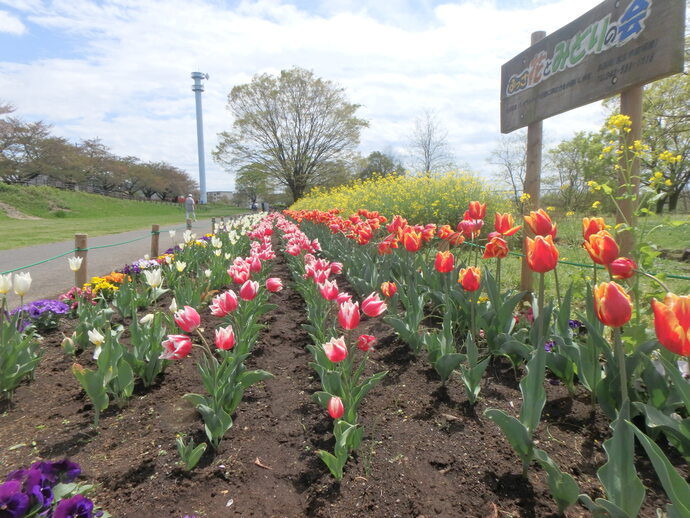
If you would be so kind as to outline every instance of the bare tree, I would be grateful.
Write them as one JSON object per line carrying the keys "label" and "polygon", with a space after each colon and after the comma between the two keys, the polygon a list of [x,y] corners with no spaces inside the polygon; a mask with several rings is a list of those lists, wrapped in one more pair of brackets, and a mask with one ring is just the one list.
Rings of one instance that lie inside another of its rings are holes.
{"label": "bare tree", "polygon": [[496,177],[510,186],[516,206],[519,206],[519,200],[524,188],[526,165],[527,133],[523,130],[502,136],[495,149],[491,152],[488,162],[492,165],[497,166]]}
{"label": "bare tree", "polygon": [[410,141],[410,155],[412,170],[421,172],[427,176],[452,169],[455,165],[453,156],[449,148],[447,131],[440,122],[435,112],[427,110],[415,120],[415,126]]}
{"label": "bare tree", "polygon": [[219,133],[219,145],[213,153],[215,160],[231,171],[250,165],[286,187],[292,194],[295,201],[313,186],[327,183],[333,171],[332,164],[347,158],[358,143],[361,129],[369,125],[366,121],[355,116],[359,105],[348,103],[343,89],[331,82],[316,78],[311,71],[294,68],[282,71],[278,77],[265,74],[255,76],[250,83],[234,87],[229,95],[228,108],[235,117],[232,131]]}

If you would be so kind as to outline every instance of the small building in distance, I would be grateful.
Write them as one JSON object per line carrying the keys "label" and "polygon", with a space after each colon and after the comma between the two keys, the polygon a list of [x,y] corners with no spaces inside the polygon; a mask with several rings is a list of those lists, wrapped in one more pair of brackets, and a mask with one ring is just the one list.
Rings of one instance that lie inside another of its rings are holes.
{"label": "small building in distance", "polygon": [[207,199],[208,203],[231,203],[233,200],[234,192],[230,191],[207,191]]}

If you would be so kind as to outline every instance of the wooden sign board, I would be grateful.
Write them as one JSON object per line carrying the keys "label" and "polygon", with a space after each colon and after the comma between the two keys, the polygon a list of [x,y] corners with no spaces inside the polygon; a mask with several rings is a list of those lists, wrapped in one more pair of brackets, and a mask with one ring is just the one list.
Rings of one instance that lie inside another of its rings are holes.
{"label": "wooden sign board", "polygon": [[685,15],[685,0],[606,0],[581,17],[538,42],[502,66],[501,83],[501,132],[507,133],[557,114],[616,94],[628,88],[683,71]]}

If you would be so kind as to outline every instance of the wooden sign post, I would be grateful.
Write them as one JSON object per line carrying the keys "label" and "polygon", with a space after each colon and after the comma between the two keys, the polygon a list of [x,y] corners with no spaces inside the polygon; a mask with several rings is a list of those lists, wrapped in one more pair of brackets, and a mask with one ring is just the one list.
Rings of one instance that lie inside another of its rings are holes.
{"label": "wooden sign post", "polygon": [[[642,87],[646,83],[683,71],[685,16],[685,0],[606,0],[586,14],[543,39],[533,38],[533,45],[502,66],[501,91],[501,132],[508,133],[525,126],[531,127],[549,117],[621,92],[621,113],[631,116],[633,127],[631,134],[632,139],[640,139]],[[539,182],[530,178],[531,183],[525,182],[524,191],[532,196],[530,206],[534,209],[538,208],[539,195],[528,191],[539,187]],[[632,234],[622,237],[621,252],[626,253],[632,249]],[[621,218],[634,225],[632,203],[628,203]],[[523,288],[531,285],[531,274],[528,281],[523,265]],[[530,150],[528,144],[528,163],[536,151]]]}

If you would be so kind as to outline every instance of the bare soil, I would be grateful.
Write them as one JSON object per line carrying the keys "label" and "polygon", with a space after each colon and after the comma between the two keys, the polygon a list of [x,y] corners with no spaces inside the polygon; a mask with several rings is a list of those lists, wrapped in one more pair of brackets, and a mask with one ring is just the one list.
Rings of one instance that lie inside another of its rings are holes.
{"label": "bare soil", "polygon": [[[482,414],[487,407],[499,408],[517,414],[521,402],[516,375],[507,363],[497,360],[490,364],[478,404],[471,408],[457,379],[444,386],[424,358],[415,358],[386,325],[375,318],[364,322],[362,328],[380,339],[370,359],[369,371],[389,370],[386,380],[369,394],[361,408],[361,422],[365,428],[365,441],[346,467],[345,479],[337,484],[314,452],[333,448],[332,420],[310,397],[320,386],[309,365],[308,337],[300,325],[306,321],[303,301],[290,286],[272,296],[277,308],[265,316],[266,327],[254,349],[248,366],[269,370],[276,377],[248,390],[234,417],[234,425],[215,453],[208,451],[191,474],[180,470],[175,444],[176,433],[192,434],[198,442],[204,439],[201,419],[181,395],[202,390],[193,355],[170,366],[151,391],[138,387],[128,406],[106,411],[97,430],[92,427],[93,409],[70,370],[73,359],[65,358],[59,346],[63,332],[70,335],[73,322],[64,321],[60,330],[44,338],[44,356],[32,382],[21,385],[11,406],[0,409],[0,464],[3,473],[41,459],[57,459],[67,456],[83,465],[83,480],[96,484],[95,501],[115,517],[273,517],[487,517],[559,517],[549,493],[545,474],[535,465],[524,479],[520,462],[498,428]],[[592,412],[585,391],[571,397],[563,386],[547,384],[548,402],[538,434],[541,447],[578,480],[581,490],[595,498],[602,495],[595,471],[606,460],[601,444],[609,434],[608,421],[598,412]],[[667,500],[641,450],[636,461],[649,494],[640,517],[651,517]],[[279,257],[271,274],[290,279],[285,263]],[[218,320],[203,311],[204,326],[210,337]],[[575,506],[566,512],[571,518],[591,515],[583,507]],[[91,352],[83,352],[78,360],[88,366]],[[682,460],[665,448],[675,464],[682,465]]]}

